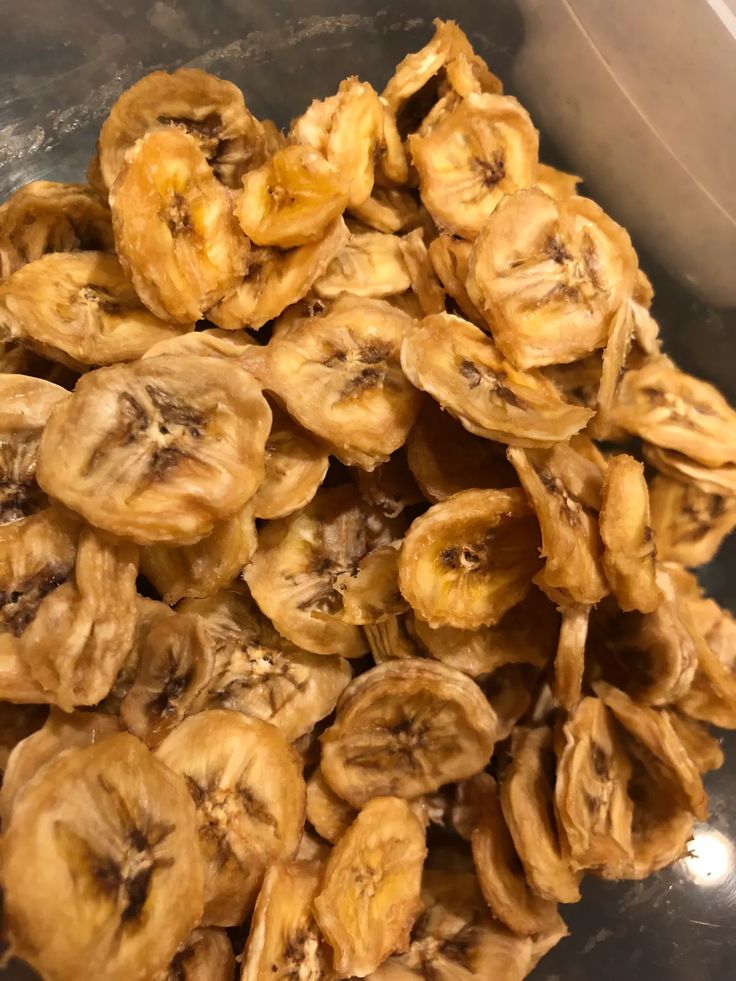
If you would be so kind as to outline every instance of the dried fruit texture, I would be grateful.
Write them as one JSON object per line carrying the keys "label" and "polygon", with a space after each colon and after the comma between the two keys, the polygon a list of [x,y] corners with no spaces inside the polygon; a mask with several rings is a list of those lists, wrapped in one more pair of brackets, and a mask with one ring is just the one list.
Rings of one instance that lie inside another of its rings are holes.
{"label": "dried fruit texture", "polygon": [[650,361],[641,368],[627,372],[621,385],[613,415],[614,421],[628,431],[663,449],[676,451],[707,467],[717,468],[736,463],[736,413],[716,388],[679,370],[667,358],[662,357]]}
{"label": "dried fruit texture", "polygon": [[365,626],[364,630],[371,654],[376,664],[380,664],[388,660],[420,657],[424,656],[424,652],[408,629],[406,616],[391,616],[382,622]]}
{"label": "dried fruit texture", "polygon": [[570,604],[562,607],[560,611],[562,616],[554,662],[554,680],[553,693],[555,704],[569,711],[573,711],[581,700],[585,665],[585,657],[590,611],[590,607],[582,604]]}
{"label": "dried fruit texture", "polygon": [[111,190],[110,197],[118,256],[142,301],[159,318],[180,323],[190,323],[202,317],[204,312],[240,284],[246,271],[248,244],[234,217],[229,193],[215,178],[194,138],[174,127],[148,133],[137,142],[126,157],[126,163]]}
{"label": "dried fruit texture", "polygon": [[267,349],[268,360],[266,388],[276,393],[284,403],[289,414],[305,427],[329,443],[335,455],[344,463],[372,470],[403,444],[419,410],[419,397],[402,373],[399,356],[402,341],[412,327],[413,320],[384,301],[365,299],[344,295],[328,307],[323,314],[281,321]]}
{"label": "dried fruit texture", "polygon": [[320,239],[285,251],[274,248],[256,248],[250,253],[247,276],[234,292],[208,310],[207,318],[225,329],[234,330],[244,327],[259,329],[283,312],[288,306],[303,299],[315,283],[326,271],[335,258],[340,254],[348,240],[348,230],[342,218],[337,218],[329,225]]}
{"label": "dried fruit texture", "polygon": [[331,965],[332,953],[319,932],[312,913],[312,903],[319,888],[322,871],[321,863],[317,861],[296,861],[289,863],[278,862],[269,868],[257,900],[245,949],[243,953],[240,981],[286,981],[291,978],[320,979],[327,981],[335,977]]}
{"label": "dried fruit texture", "polygon": [[489,439],[521,446],[545,446],[567,439],[584,427],[593,414],[591,410],[568,403],[561,396],[554,384],[535,371],[520,371],[504,359],[489,337],[476,327],[454,315],[441,314],[427,318],[406,336],[401,348],[401,364],[405,374],[414,386],[426,392],[455,417],[471,432]]}
{"label": "dried fruit texture", "polygon": [[16,650],[8,649],[8,645],[0,641],[0,700],[20,705],[50,704],[52,699],[39,683],[35,681],[26,663]]}
{"label": "dried fruit texture", "polygon": [[420,890],[422,869],[426,851],[423,827],[406,801],[393,797],[380,797],[366,804],[348,830],[344,833],[328,858],[319,892],[314,900],[314,914],[321,931],[333,950],[333,965],[339,977],[367,977],[394,951],[405,949],[409,943],[411,929],[420,907]]}
{"label": "dried fruit texture", "polygon": [[173,128],[191,136],[219,180],[231,188],[239,187],[243,173],[260,164],[267,154],[267,135],[263,127],[247,109],[241,92],[235,85],[198,69],[182,68],[170,74],[160,71],[149,74],[125,91],[113,106],[101,130],[99,144],[99,162],[102,178],[108,189],[112,187],[125,162],[128,150],[149,131]]}
{"label": "dried fruit texture", "polygon": [[5,338],[20,342],[40,354],[70,367],[80,369],[84,365],[101,365],[134,360],[144,354],[153,344],[173,338],[193,328],[193,324],[174,326],[158,318],[142,304],[115,256],[99,252],[79,252],[50,254],[25,265],[0,287],[0,332]]}
{"label": "dried fruit texture", "polygon": [[558,169],[540,162],[538,165],[536,186],[545,193],[556,200],[563,200],[577,195],[577,185],[582,182],[582,178]]}
{"label": "dried fruit texture", "polygon": [[644,442],[641,447],[645,461],[664,475],[676,480],[695,484],[705,493],[731,496],[736,495],[736,464],[727,464],[721,467],[707,467],[676,451],[668,450]]}
{"label": "dried fruit texture", "polygon": [[589,605],[597,603],[609,592],[602,568],[603,548],[598,526],[598,514],[601,504],[602,475],[598,467],[570,445],[559,444],[549,450],[508,449],[508,458],[514,467],[538,518],[542,536],[542,555],[545,559],[544,567],[535,580],[553,599]]}
{"label": "dried fruit texture", "polygon": [[445,312],[445,294],[435,273],[423,236],[422,230],[418,228],[401,238],[401,249],[411,280],[412,289],[416,295],[424,314],[429,315]]}
{"label": "dried fruit texture", "polygon": [[720,768],[724,762],[724,752],[718,739],[712,735],[706,725],[678,711],[668,711],[668,715],[673,728],[690,758],[694,763],[701,774]]}
{"label": "dried fruit texture", "polygon": [[322,736],[322,773],[329,786],[342,798],[357,808],[373,797],[392,794],[411,799],[436,790],[445,784],[472,776],[483,768],[489,760],[496,736],[496,721],[494,713],[478,686],[462,673],[428,660],[401,659],[388,661],[354,679],[341,698],[334,723]]}
{"label": "dried fruit texture", "polygon": [[345,245],[337,254],[324,273],[314,284],[314,292],[323,299],[334,299],[344,291],[356,296],[371,298],[382,298],[401,294],[411,287],[412,281],[401,247],[402,240],[398,236],[375,231],[361,232],[353,231]]}
{"label": "dried fruit texture", "polygon": [[353,570],[339,574],[333,584],[338,596],[335,600],[334,608],[326,612],[314,611],[313,616],[330,619],[335,618],[345,623],[361,626],[379,623],[406,612],[410,608],[399,589],[398,578],[399,542],[375,548],[364,556]]}
{"label": "dried fruit texture", "polygon": [[[18,704],[2,701],[0,705],[0,778],[2,782],[0,786],[4,789],[10,755],[18,745],[40,729],[44,724],[48,715],[48,708],[44,705],[28,705]],[[2,790],[0,790],[0,803],[2,800]]]}
{"label": "dried fruit texture", "polygon": [[284,147],[259,168],[247,174],[243,180],[243,189],[236,202],[236,214],[242,230],[258,246],[275,246],[286,249],[321,240],[328,228],[344,211],[348,198],[346,183],[339,171],[328,162],[320,152],[309,147],[293,145]]}
{"label": "dried fruit texture", "polygon": [[628,234],[590,200],[576,196],[557,202],[538,189],[527,189],[508,196],[487,221],[474,244],[469,263],[468,292],[491,326],[494,339],[506,356],[521,368],[573,361],[606,344],[611,317],[633,291],[637,262]]}
{"label": "dried fruit texture", "polygon": [[650,483],[651,522],[659,558],[664,561],[676,562],[691,567],[702,565],[712,560],[725,538],[736,528],[736,497],[711,493],[694,484],[659,475]]}
{"label": "dried fruit texture", "polygon": [[580,876],[572,867],[560,841],[552,807],[555,789],[553,780],[554,762],[552,732],[548,727],[526,728],[517,726],[512,737],[511,760],[502,777],[500,792],[503,814],[518,854],[524,867],[530,888],[540,897],[561,902],[576,902],[581,898],[578,887]]}
{"label": "dried fruit texture", "polygon": [[27,263],[32,262],[51,252],[71,252],[81,249],[112,251],[114,243],[109,208],[85,185],[42,181],[33,181],[20,188],[0,206],[0,283]]}
{"label": "dried fruit texture", "polygon": [[208,328],[178,335],[177,337],[157,343],[148,349],[142,357],[147,358],[156,357],[166,354],[184,354],[209,357],[219,357],[239,364],[244,367],[248,367],[249,359],[260,347],[246,331],[231,332],[213,328]]}
{"label": "dried fruit texture", "polygon": [[208,925],[231,926],[240,923],[252,908],[268,866],[279,859],[288,860],[296,853],[304,824],[305,790],[300,761],[280,731],[267,723],[225,709],[202,712],[182,722],[156,749],[156,758],[183,777],[196,806],[199,849],[205,873],[203,924]]}
{"label": "dried fruit texture", "polygon": [[407,230],[422,223],[422,212],[416,198],[412,192],[400,187],[374,187],[372,194],[361,205],[350,208],[351,214],[365,225],[377,231],[388,233],[396,233]]}
{"label": "dried fruit texture", "polygon": [[441,233],[429,245],[428,254],[434,270],[450,300],[455,304],[461,314],[476,326],[487,329],[484,318],[468,295],[466,284],[470,254],[472,247],[470,242]]}
{"label": "dried fruit texture", "polygon": [[356,810],[333,791],[322,776],[321,770],[317,768],[307,782],[306,801],[306,818],[320,836],[331,843],[336,843],[356,818]]}
{"label": "dried fruit texture", "polygon": [[264,475],[264,448],[272,415],[256,381],[234,363],[224,372],[221,359],[186,355],[166,355],[94,371],[81,378],[73,394],[52,411],[38,450],[37,477],[40,487],[99,527],[142,544],[190,545],[208,534],[219,521],[236,513],[253,496]]}
{"label": "dried fruit texture", "polygon": [[618,391],[626,370],[627,360],[634,336],[634,326],[633,303],[623,302],[613,315],[609,323],[608,334],[601,361],[600,380],[597,396],[597,414],[593,424],[596,428],[595,438],[611,438],[617,435],[616,427],[611,421]]}
{"label": "dried fruit texture", "polygon": [[422,503],[424,499],[410,470],[404,450],[400,449],[391,456],[387,462],[380,465],[372,471],[366,471],[358,468],[353,472],[360,494],[367,503],[377,508],[389,518],[398,517],[406,508]]}
{"label": "dried fruit texture", "polygon": [[534,184],[537,176],[538,135],[526,110],[511,96],[471,93],[462,99],[444,100],[428,115],[419,131],[409,137],[409,150],[419,175],[421,199],[440,229],[470,240],[475,238],[503,197]]}
{"label": "dried fruit texture", "polygon": [[203,873],[196,847],[195,810],[182,779],[160,764],[134,736],[119,733],[91,746],[62,753],[38,774],[18,800],[11,823],[1,842],[5,925],[12,950],[44,976],[60,981],[86,977],[143,981],[164,971],[181,943],[196,925],[202,910]]}
{"label": "dried fruit texture", "polygon": [[211,929],[197,929],[186,939],[172,959],[163,981],[232,981],[236,966],[235,957],[227,934],[223,930]]}

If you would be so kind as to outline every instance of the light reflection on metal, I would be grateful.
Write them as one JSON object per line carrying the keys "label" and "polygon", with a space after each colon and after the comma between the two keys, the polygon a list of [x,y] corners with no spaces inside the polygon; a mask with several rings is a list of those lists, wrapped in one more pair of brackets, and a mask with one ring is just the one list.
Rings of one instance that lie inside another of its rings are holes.
{"label": "light reflection on metal", "polygon": [[736,864],[736,850],[732,842],[720,832],[712,828],[704,827],[695,831],[694,835],[688,846],[688,855],[680,862],[685,873],[697,886],[712,887],[721,885],[734,875]]}

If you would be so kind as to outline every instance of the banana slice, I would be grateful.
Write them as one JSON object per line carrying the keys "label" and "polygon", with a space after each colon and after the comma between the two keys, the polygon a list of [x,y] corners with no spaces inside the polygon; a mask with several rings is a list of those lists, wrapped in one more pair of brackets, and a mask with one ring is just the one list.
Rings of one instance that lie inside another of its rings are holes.
{"label": "banana slice", "polygon": [[267,723],[233,712],[211,709],[183,721],[156,749],[157,759],[183,776],[196,805],[200,853],[205,872],[203,924],[230,926],[240,923],[252,908],[268,866],[279,859],[288,860],[296,853],[304,824],[305,790],[300,761],[288,744],[284,735]]}
{"label": "banana slice", "polygon": [[196,929],[183,943],[171,961],[167,974],[163,977],[162,981],[233,981],[236,966],[236,962],[230,941],[225,931],[217,929]]}
{"label": "banana slice", "polygon": [[519,371],[503,358],[491,340],[478,328],[456,316],[443,314],[429,317],[406,336],[401,348],[401,366],[413,385],[429,394],[463,424],[467,430],[485,438],[522,446],[549,445],[568,438],[583,428],[594,413],[590,410],[564,401],[554,384],[535,371]]}
{"label": "banana slice", "polygon": [[370,231],[361,233],[353,232],[343,248],[335,257],[324,273],[314,284],[314,291],[320,298],[333,299],[345,291],[355,296],[370,298],[383,298],[403,293],[413,285],[402,248],[402,241],[398,236],[380,232]]}
{"label": "banana slice", "polygon": [[597,396],[597,414],[593,422],[599,431],[595,434],[597,438],[606,438],[609,434],[614,435],[616,428],[612,421],[613,410],[616,402],[619,387],[625,373],[630,350],[634,337],[634,326],[633,303],[622,303],[611,319],[606,343],[601,362],[600,380]]}
{"label": "banana slice", "polygon": [[311,775],[306,786],[306,819],[321,837],[332,844],[336,843],[355,820],[356,810],[333,791],[327,783],[318,767]]}
{"label": "banana slice", "polygon": [[51,252],[71,252],[81,249],[113,251],[114,243],[110,212],[106,205],[85,185],[40,181],[33,181],[20,188],[0,206],[0,283],[27,263],[32,262]]}
{"label": "banana slice", "polygon": [[121,262],[143,303],[160,319],[186,324],[200,319],[206,311],[240,284],[246,272],[248,242],[242,234],[234,217],[229,193],[215,178],[194,138],[174,127],[148,133],[139,140],[126,156],[126,163],[110,192],[116,248]]}
{"label": "banana slice", "polygon": [[266,387],[278,395],[291,415],[303,426],[327,441],[342,462],[369,470],[382,463],[403,444],[419,410],[419,396],[403,375],[399,361],[400,348],[414,321],[385,302],[342,295],[320,315],[296,318],[279,324],[268,347],[268,378]]}
{"label": "banana slice", "polygon": [[336,618],[342,622],[359,626],[379,623],[406,612],[409,607],[399,590],[398,575],[399,541],[389,545],[381,546],[367,553],[358,563],[354,570],[339,574],[334,581],[334,588],[339,595],[332,609],[326,612],[315,610],[312,616],[329,619]]}
{"label": "banana slice", "polygon": [[237,513],[253,495],[264,475],[264,447],[272,415],[259,387],[248,373],[234,365],[224,371],[220,358],[167,355],[91,372],[80,379],[73,395],[56,407],[47,423],[38,451],[37,478],[40,487],[99,527],[143,544],[189,545],[212,531],[218,521]]}
{"label": "banana slice", "polygon": [[431,508],[413,523],[404,540],[399,561],[399,587],[420,619],[427,621],[431,628],[447,626],[472,630],[496,624],[506,612],[523,599],[529,591],[533,575],[539,567],[539,534],[536,522],[521,490],[470,490],[461,492]]}
{"label": "banana slice", "polygon": [[421,198],[439,229],[473,241],[503,197],[534,184],[537,176],[538,135],[526,111],[513,96],[471,93],[461,99],[452,99],[434,119],[434,112],[427,117],[418,132],[409,136],[409,149],[419,176]]}
{"label": "banana slice", "polygon": [[445,234],[440,234],[429,244],[428,253],[434,270],[450,300],[455,304],[459,313],[472,323],[481,328],[487,330],[487,326],[483,317],[471,299],[466,288],[469,262],[472,245],[468,241]]}
{"label": "banana slice", "polygon": [[316,241],[287,250],[272,248],[256,248],[250,253],[247,276],[234,292],[207,311],[208,319],[229,331],[244,327],[259,329],[278,316],[289,306],[303,299],[342,251],[348,240],[348,230],[342,218],[338,216],[326,229],[323,236]]}
{"label": "banana slice", "polygon": [[334,848],[327,861],[320,889],[314,900],[314,914],[320,929],[334,951],[334,967],[339,977],[370,975],[391,953],[405,949],[409,944],[410,932],[419,909],[422,868],[426,854],[424,829],[407,802],[395,797],[379,797],[366,804]]}
{"label": "banana slice", "polygon": [[603,547],[598,526],[598,514],[601,504],[602,475],[598,467],[571,446],[560,444],[549,450],[508,449],[508,458],[514,467],[535,511],[541,527],[542,539],[541,555],[545,558],[544,568],[534,581],[554,599],[590,605],[599,601],[609,592],[602,566]]}
{"label": "banana slice", "polygon": [[339,702],[335,723],[322,735],[322,773],[329,786],[341,797],[357,808],[376,796],[395,794],[410,799],[435,791],[445,784],[472,776],[483,768],[489,760],[496,736],[496,721],[494,713],[478,686],[468,677],[439,663],[416,659],[389,660],[353,680]]}
{"label": "banana slice", "polygon": [[703,491],[710,494],[723,495],[731,497],[736,496],[736,464],[727,464],[721,467],[707,467],[679,452],[666,449],[644,442],[641,446],[645,461],[661,473],[673,479],[696,485]]}
{"label": "banana slice", "polygon": [[722,766],[725,760],[724,753],[719,740],[710,733],[707,726],[678,711],[668,711],[667,713],[673,728],[689,756],[701,774],[718,769]]}
{"label": "banana slice", "polygon": [[365,225],[376,231],[387,233],[396,233],[408,230],[422,222],[422,214],[419,203],[412,192],[400,187],[384,187],[374,186],[372,194],[359,206],[351,207],[350,213]]}
{"label": "banana slice", "polygon": [[425,244],[422,229],[417,228],[401,238],[400,243],[401,251],[410,276],[412,289],[416,295],[424,315],[431,315],[445,312],[445,294],[436,275]]}
{"label": "banana slice", "polygon": [[358,468],[353,472],[361,497],[370,505],[377,508],[388,518],[396,518],[407,508],[423,502],[423,496],[416,483],[408,464],[406,455],[402,448],[392,455],[386,463],[381,464],[372,471],[366,471]]}
{"label": "banana slice", "polygon": [[612,315],[632,294],[638,261],[628,235],[593,202],[576,196],[557,202],[538,189],[526,189],[506,197],[475,240],[470,259],[467,285],[469,294],[492,328],[494,339],[505,355],[519,367],[524,368],[574,361],[605,345]]}
{"label": "banana slice", "polygon": [[129,149],[142,137],[153,130],[172,127],[189,135],[193,138],[219,180],[231,188],[239,187],[243,173],[262,162],[267,153],[267,135],[262,125],[246,108],[241,91],[233,84],[198,69],[182,68],[170,74],[159,70],[145,76],[123,93],[113,106],[101,129],[99,144],[99,165],[104,184],[111,189],[123,166]]}
{"label": "banana slice", "polygon": [[376,624],[365,625],[364,630],[371,654],[376,664],[381,664],[388,660],[397,659],[416,658],[424,656],[424,652],[420,648],[417,642],[408,629],[406,616],[392,616]]}
{"label": "banana slice", "polygon": [[165,971],[177,948],[197,924],[202,911],[203,873],[196,846],[195,809],[182,778],[160,764],[134,736],[119,733],[89,747],[65,751],[43,769],[18,799],[11,824],[1,841],[5,925],[12,953],[24,959],[45,977],[57,981],[74,981],[82,977],[144,981]]}
{"label": "banana slice", "polygon": [[38,353],[73,368],[85,365],[101,365],[138,359],[154,344],[171,339],[193,328],[193,324],[174,326],[161,320],[148,311],[141,302],[114,255],[98,252],[50,254],[25,265],[0,287],[0,331],[6,338],[23,343]]}
{"label": "banana slice", "polygon": [[577,192],[577,185],[582,182],[582,178],[558,169],[540,162],[538,165],[536,185],[539,189],[555,200],[562,200],[575,196]]}
{"label": "banana slice", "polygon": [[280,862],[271,866],[266,874],[256,905],[245,949],[243,953],[240,981],[286,981],[291,978],[306,981],[330,981],[336,977],[331,965],[331,952],[318,930],[312,911],[312,903],[319,889],[322,868],[319,861],[297,861],[289,863]]}
{"label": "banana slice", "polygon": [[590,606],[572,603],[564,605],[560,611],[562,615],[554,664],[554,676],[553,695],[555,704],[569,712],[573,712],[581,699],[586,661],[586,645],[589,626]]}
{"label": "banana slice", "polygon": [[528,728],[518,726],[512,735],[511,760],[502,777],[500,792],[503,814],[532,891],[542,898],[567,903],[577,902],[580,898],[578,886],[581,875],[573,869],[561,845],[552,807],[554,764],[552,732],[548,727]]}
{"label": "banana slice", "polygon": [[178,354],[211,357],[218,357],[233,361],[248,369],[250,360],[260,351],[260,347],[246,331],[227,331],[214,328],[209,328],[179,335],[169,340],[162,341],[152,346],[143,354],[143,358],[157,357],[161,355]]}

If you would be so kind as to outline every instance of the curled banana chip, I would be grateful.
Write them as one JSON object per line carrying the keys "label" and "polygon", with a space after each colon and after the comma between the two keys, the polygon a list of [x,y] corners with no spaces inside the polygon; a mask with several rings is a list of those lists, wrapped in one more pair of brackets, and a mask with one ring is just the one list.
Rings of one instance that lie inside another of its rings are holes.
{"label": "curled banana chip", "polygon": [[483,227],[474,244],[469,263],[468,288],[470,296],[492,326],[494,340],[507,357],[522,368],[574,361],[606,344],[610,318],[633,291],[637,262],[628,234],[590,200],[576,196],[557,202],[538,189],[527,189],[506,197]]}
{"label": "curled banana chip", "polygon": [[184,354],[209,357],[217,357],[233,361],[250,370],[251,362],[257,357],[261,349],[246,331],[227,331],[213,328],[203,330],[191,331],[158,343],[149,348],[142,357],[149,358],[167,354]]}
{"label": "curled banana chip", "polygon": [[445,294],[436,275],[425,244],[422,230],[418,228],[401,238],[400,244],[405,263],[410,275],[412,289],[416,295],[424,315],[436,314],[445,312]]}
{"label": "curled banana chip", "polygon": [[422,212],[414,194],[406,189],[398,187],[374,187],[372,194],[361,205],[350,208],[351,215],[373,230],[386,233],[396,233],[405,231],[422,223]]}
{"label": "curled banana chip", "polygon": [[407,335],[402,345],[401,364],[405,374],[415,387],[427,392],[470,431],[485,438],[522,446],[543,446],[567,439],[584,427],[593,414],[591,410],[568,403],[561,396],[554,384],[535,371],[520,371],[503,358],[491,339],[475,326],[453,315],[442,314],[429,317]]}
{"label": "curled banana chip", "polygon": [[332,844],[336,843],[356,818],[356,810],[333,791],[327,783],[318,767],[307,781],[306,792],[306,819],[321,837]]}
{"label": "curled banana chip", "polygon": [[468,676],[436,662],[416,659],[388,660],[356,678],[342,696],[334,723],[322,736],[322,773],[329,786],[342,798],[357,808],[373,797],[394,794],[410,799],[436,790],[445,784],[472,776],[484,767],[490,757],[496,735],[496,716],[478,687]]}
{"label": "curled banana chip", "polygon": [[650,484],[651,521],[657,548],[658,557],[665,562],[677,562],[690,567],[702,565],[710,561],[715,556],[723,541],[736,527],[736,498],[707,492],[695,484],[682,482],[659,474]]}
{"label": "curled banana chip", "polygon": [[208,534],[219,520],[232,516],[252,497],[264,474],[264,448],[272,415],[256,383],[247,372],[233,364],[224,372],[220,358],[185,355],[165,355],[85,374],[70,397],[58,405],[49,418],[38,450],[37,477],[40,487],[98,526],[143,544],[191,544]]}
{"label": "curled banana chip", "polygon": [[112,251],[114,244],[110,212],[107,206],[89,188],[79,184],[69,184],[44,181],[33,181],[20,188],[0,206],[0,283],[25,264],[32,262],[51,252],[71,252],[81,249]]}
{"label": "curled banana chip", "polygon": [[340,573],[334,581],[334,588],[338,594],[333,608],[326,612],[315,610],[313,615],[319,617],[336,618],[345,623],[361,626],[379,623],[406,612],[409,606],[399,590],[398,577],[399,543],[377,547],[366,554],[353,570]]}
{"label": "curled banana chip", "polygon": [[378,508],[389,518],[396,518],[407,508],[423,502],[422,492],[418,488],[408,464],[405,452],[401,449],[392,455],[386,463],[381,464],[372,471],[366,471],[359,468],[353,472],[361,495],[367,503]]}
{"label": "curled banana chip", "polygon": [[616,429],[611,420],[618,390],[626,369],[627,360],[634,335],[633,303],[622,303],[611,319],[609,325],[608,335],[601,362],[600,375],[597,397],[597,413],[592,425],[596,427],[596,439],[616,436]]}
{"label": "curled banana chip", "polygon": [[204,312],[240,284],[246,271],[248,244],[233,216],[229,193],[215,178],[194,138],[173,127],[148,133],[136,143],[126,157],[126,163],[110,192],[116,248],[122,265],[131,278],[136,291],[145,305],[160,319],[187,324],[201,318]]}
{"label": "curled banana chip", "polygon": [[346,291],[355,296],[371,298],[383,298],[401,294],[411,287],[412,281],[401,246],[402,241],[398,236],[375,231],[361,232],[353,231],[345,245],[332,261],[324,273],[314,284],[314,291],[320,298],[333,299]]}
{"label": "curled banana chip", "polygon": [[581,699],[585,667],[585,658],[590,612],[590,606],[573,603],[564,605],[560,611],[562,616],[554,662],[554,676],[553,695],[555,704],[569,711],[573,711]]}
{"label": "curled banana chip", "polygon": [[196,806],[199,847],[205,874],[203,923],[207,925],[231,926],[241,922],[254,903],[268,865],[279,859],[289,860],[296,853],[303,828],[305,788],[299,760],[281,732],[267,723],[231,711],[209,710],[185,720],[156,748],[156,758],[183,777]]}
{"label": "curled banana chip", "polygon": [[172,959],[168,971],[161,981],[232,981],[236,966],[235,957],[228,937],[224,930],[210,929],[197,929],[186,939]]}
{"label": "curled banana chip", "polygon": [[182,778],[160,764],[134,736],[118,733],[96,744],[63,752],[40,772],[18,799],[12,821],[1,842],[5,925],[12,950],[44,976],[64,981],[86,977],[140,981],[164,972],[180,945],[198,923],[202,911],[203,871],[196,847],[195,810]]}
{"label": "curled banana chip", "polygon": [[115,256],[99,252],[52,253],[25,265],[0,287],[0,333],[51,359],[80,370],[82,365],[101,365],[138,359],[154,344],[177,337],[183,331],[192,329],[193,324],[174,326],[159,319],[142,304]]}
{"label": "curled banana chip", "polygon": [[427,621],[430,627],[447,626],[472,630],[497,623],[506,612],[523,599],[531,587],[532,577],[539,567],[539,536],[537,524],[522,492],[517,489],[504,490],[467,490],[435,505],[413,523],[403,542],[399,562],[399,587],[420,619]]}
{"label": "curled banana chip", "polygon": [[267,388],[277,394],[290,414],[302,425],[328,442],[343,463],[371,470],[402,445],[418,413],[419,397],[402,372],[399,360],[400,343],[412,327],[412,319],[385,302],[342,295],[320,315],[284,320],[279,324],[268,347]]}
{"label": "curled banana chip", "polygon": [[406,616],[399,615],[390,617],[376,624],[365,625],[364,630],[371,654],[376,664],[381,664],[388,660],[397,659],[416,658],[424,656],[424,652],[418,644],[416,639],[408,629]]}
{"label": "curled banana chip", "polygon": [[421,874],[426,853],[424,829],[407,802],[395,797],[379,797],[366,804],[335,846],[327,861],[320,889],[314,900],[314,913],[320,929],[334,951],[333,963],[338,976],[368,977],[394,951],[405,949],[409,944],[410,932],[420,907]]}
{"label": "curled banana chip", "polygon": [[678,711],[668,711],[669,718],[675,732],[682,743],[688,755],[694,763],[701,774],[720,768],[725,760],[724,753],[719,740],[710,733],[706,725]]}
{"label": "curled banana chip", "polygon": [[720,467],[708,467],[677,451],[669,450],[644,442],[641,446],[645,461],[661,473],[673,479],[697,485],[704,492],[717,495],[736,496],[736,464],[726,464]]}
{"label": "curled banana chip", "polygon": [[558,169],[540,162],[538,165],[536,186],[545,193],[556,200],[562,200],[577,195],[577,185],[582,182],[582,178]]}
{"label": "curled banana chip", "polygon": [[466,287],[470,254],[472,247],[470,242],[441,233],[429,245],[428,252],[431,263],[447,295],[466,319],[483,329],[488,329],[485,321],[468,294]]}

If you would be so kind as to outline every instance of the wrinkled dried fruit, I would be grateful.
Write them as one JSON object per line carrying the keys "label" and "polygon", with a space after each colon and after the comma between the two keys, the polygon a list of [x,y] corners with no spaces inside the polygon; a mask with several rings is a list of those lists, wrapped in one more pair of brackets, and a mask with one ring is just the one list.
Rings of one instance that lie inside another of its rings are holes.
{"label": "wrinkled dried fruit", "polygon": [[688,755],[701,774],[720,768],[724,762],[724,752],[718,739],[712,735],[706,725],[676,710],[667,712],[675,732],[682,743]]}
{"label": "wrinkled dried fruit", "polygon": [[398,236],[375,231],[363,232],[353,231],[345,245],[337,254],[324,273],[314,284],[314,292],[323,299],[335,299],[342,292],[348,292],[356,296],[371,298],[384,298],[403,293],[412,286],[412,280],[401,247],[402,240]]}
{"label": "wrinkled dried fruit", "polygon": [[366,554],[353,570],[341,573],[335,578],[333,586],[338,595],[335,600],[334,608],[326,612],[315,610],[312,615],[321,618],[335,618],[345,623],[361,626],[378,623],[406,612],[409,606],[399,590],[398,577],[399,543],[377,547]]}
{"label": "wrinkled dried fruit", "polygon": [[663,475],[657,475],[650,484],[651,522],[659,558],[664,561],[678,562],[691,568],[708,563],[715,556],[723,541],[736,527],[736,497],[708,492],[696,484],[683,482]]}
{"label": "wrinkled dried fruit", "polygon": [[398,233],[420,224],[422,220],[422,213],[415,197],[410,191],[397,187],[374,187],[372,194],[361,205],[350,208],[351,214],[365,225],[377,231],[388,233]]}
{"label": "wrinkled dried fruit", "polygon": [[553,693],[555,704],[569,711],[573,711],[582,697],[582,690],[585,667],[585,654],[590,612],[590,607],[582,604],[563,605],[560,611],[562,616],[554,662],[554,680]]}
{"label": "wrinkled dried fruit", "polygon": [[224,930],[210,929],[196,929],[182,944],[172,959],[167,973],[161,981],[233,981],[236,963],[233,951],[228,937]]}
{"label": "wrinkled dried fruit", "polygon": [[428,254],[436,274],[449,298],[454,302],[462,315],[475,325],[487,330],[484,318],[468,295],[466,284],[470,255],[472,247],[470,242],[441,233],[429,245]]}
{"label": "wrinkled dried fruit", "polygon": [[375,624],[371,624],[364,627],[365,636],[375,663],[380,664],[388,660],[412,658],[423,656],[423,652],[408,629],[406,616],[394,616]]}
{"label": "wrinkled dried fruit", "polygon": [[736,464],[726,464],[720,467],[708,467],[677,451],[669,450],[644,442],[641,447],[646,462],[663,474],[673,479],[695,484],[706,493],[730,496],[736,496]]}
{"label": "wrinkled dried fruit", "polygon": [[418,228],[401,238],[400,244],[405,263],[410,276],[412,289],[418,300],[424,315],[436,314],[445,312],[445,294],[436,275],[425,244],[422,230]]}
{"label": "wrinkled dried fruit", "polygon": [[306,798],[306,818],[319,835],[332,844],[336,843],[356,818],[356,810],[332,790],[325,780],[318,767],[307,781]]}
{"label": "wrinkled dried fruit", "polygon": [[395,518],[407,508],[423,502],[422,494],[417,485],[407,462],[406,455],[402,449],[393,454],[386,463],[381,464],[372,471],[367,471],[357,468],[354,473],[360,494],[367,503],[376,507],[389,518]]}

